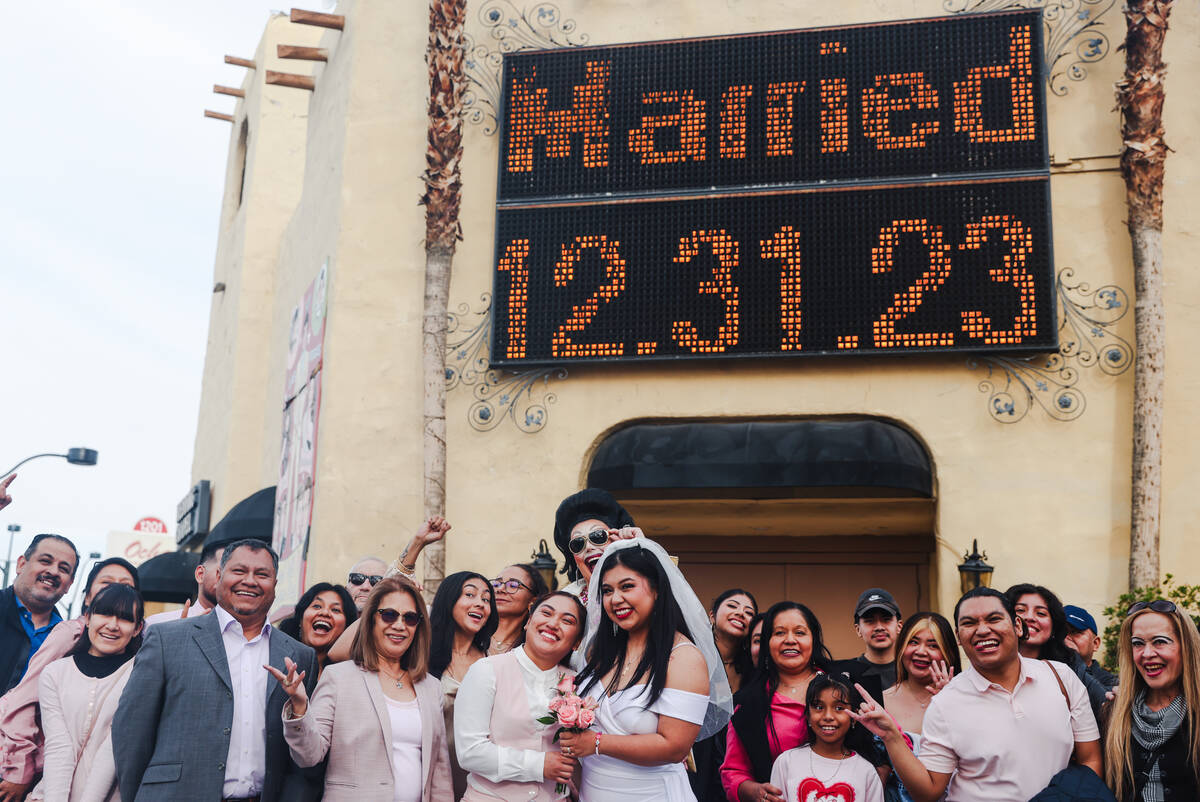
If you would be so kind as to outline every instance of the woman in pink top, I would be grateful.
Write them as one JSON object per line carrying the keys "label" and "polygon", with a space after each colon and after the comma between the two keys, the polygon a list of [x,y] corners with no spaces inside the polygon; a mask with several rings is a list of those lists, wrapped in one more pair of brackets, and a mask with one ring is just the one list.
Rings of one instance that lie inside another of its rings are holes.
{"label": "woman in pink top", "polygon": [[806,605],[784,600],[774,605],[764,615],[760,650],[754,678],[743,686],[736,699],[738,703],[727,731],[727,752],[721,771],[722,785],[729,802],[783,802],[782,790],[770,783],[772,763],[782,752],[801,746],[807,735],[805,696],[809,682],[819,671],[828,671],[832,659],[823,641],[820,623]]}
{"label": "woman in pink top", "polygon": [[[54,628],[31,659],[22,681],[0,699],[0,781],[10,784],[7,789],[18,798],[26,792],[43,766],[43,736],[38,717],[39,680],[43,669],[68,654],[75,647],[86,627],[87,615],[81,614],[78,618],[63,621]],[[139,588],[136,568],[123,558],[110,558],[96,563],[92,568],[85,583],[83,609],[85,613],[99,591],[111,584],[121,584]]]}
{"label": "woman in pink top", "polygon": [[564,755],[553,739],[558,727],[537,723],[537,719],[546,715],[558,684],[575,673],[565,666],[583,634],[585,610],[578,598],[562,590],[538,598],[524,630],[524,640],[510,651],[474,663],[458,690],[454,728],[459,763],[469,773],[463,802],[487,802],[491,800],[549,802],[559,797],[554,792],[556,782],[570,783],[579,763]]}

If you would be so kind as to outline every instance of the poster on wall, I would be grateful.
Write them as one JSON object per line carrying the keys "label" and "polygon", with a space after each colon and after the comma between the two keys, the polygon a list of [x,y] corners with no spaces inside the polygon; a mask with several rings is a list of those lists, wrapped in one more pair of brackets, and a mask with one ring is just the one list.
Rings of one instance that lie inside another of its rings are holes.
{"label": "poster on wall", "polygon": [[280,557],[277,592],[277,599],[294,599],[299,597],[305,582],[305,566],[315,484],[317,427],[320,407],[328,264],[326,262],[293,311],[290,324],[281,437],[280,466],[276,492],[273,546]]}

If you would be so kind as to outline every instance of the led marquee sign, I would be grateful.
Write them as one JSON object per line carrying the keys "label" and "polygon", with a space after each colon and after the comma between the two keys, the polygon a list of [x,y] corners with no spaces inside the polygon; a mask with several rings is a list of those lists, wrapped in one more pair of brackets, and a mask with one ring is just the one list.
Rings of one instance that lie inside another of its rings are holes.
{"label": "led marquee sign", "polygon": [[1024,11],[909,22],[608,47],[523,52],[504,56],[505,101],[501,130],[491,362],[498,365],[592,361],[965,350],[1042,350],[1056,347],[1040,11]]}

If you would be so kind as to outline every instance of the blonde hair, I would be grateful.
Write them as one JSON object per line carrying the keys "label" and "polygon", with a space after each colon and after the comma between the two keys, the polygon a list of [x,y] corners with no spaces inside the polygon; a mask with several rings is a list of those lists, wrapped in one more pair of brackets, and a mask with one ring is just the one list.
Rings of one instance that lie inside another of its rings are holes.
{"label": "blonde hair", "polygon": [[[1105,780],[1119,801],[1130,798],[1135,790],[1133,767],[1132,721],[1134,701],[1139,693],[1148,687],[1134,663],[1131,639],[1133,621],[1144,613],[1157,612],[1147,608],[1125,618],[1118,635],[1119,680],[1115,698],[1110,705],[1104,749]],[[1191,619],[1180,611],[1159,614],[1171,619],[1180,648],[1181,670],[1180,685],[1186,708],[1186,719],[1189,732],[1188,751],[1190,756],[1188,762],[1200,784],[1200,634]]]}
{"label": "blonde hair", "polygon": [[380,659],[375,634],[375,618],[383,598],[390,593],[401,592],[409,596],[420,618],[409,646],[400,660],[401,667],[407,671],[412,682],[416,683],[424,678],[428,670],[431,639],[430,625],[424,601],[416,585],[402,576],[392,576],[382,580],[372,588],[360,617],[360,624],[351,646],[351,656],[356,665],[368,671],[375,672],[379,671]]}
{"label": "blonde hair", "polygon": [[895,663],[897,684],[905,682],[909,677],[909,672],[902,662],[906,644],[917,633],[927,630],[932,634],[943,656],[943,660],[958,673],[960,666],[957,642],[952,639],[947,643],[942,624],[947,632],[954,632],[947,620],[933,613],[916,613],[906,621],[897,639]]}

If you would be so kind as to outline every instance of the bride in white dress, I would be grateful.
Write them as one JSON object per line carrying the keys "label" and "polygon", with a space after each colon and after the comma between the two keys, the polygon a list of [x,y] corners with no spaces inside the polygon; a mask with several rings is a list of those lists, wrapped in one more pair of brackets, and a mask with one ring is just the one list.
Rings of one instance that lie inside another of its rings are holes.
{"label": "bride in white dress", "polygon": [[709,736],[727,723],[732,709],[731,694],[721,658],[711,638],[706,610],[664,550],[651,540],[640,538],[610,544],[592,576],[588,596],[588,627],[581,653],[589,658],[577,679],[577,693],[597,698],[596,730],[561,734],[562,752],[582,761],[581,802],[696,802],[683,763],[695,741]]}

